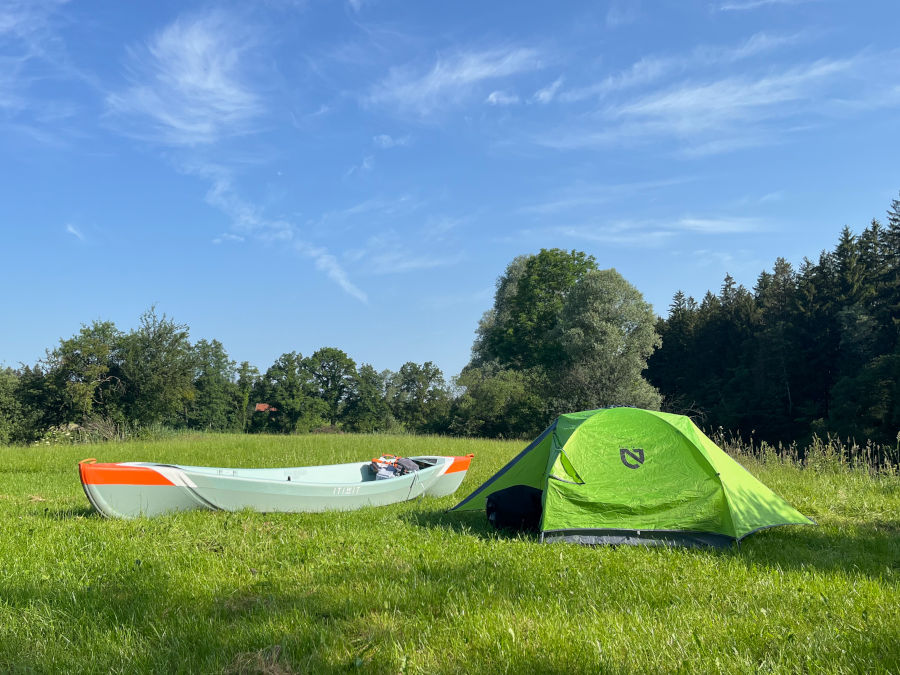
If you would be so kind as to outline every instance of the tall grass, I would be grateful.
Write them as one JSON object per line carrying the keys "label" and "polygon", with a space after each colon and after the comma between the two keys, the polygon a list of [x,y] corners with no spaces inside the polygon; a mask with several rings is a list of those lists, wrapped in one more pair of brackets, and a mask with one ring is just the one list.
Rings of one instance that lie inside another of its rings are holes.
{"label": "tall grass", "polygon": [[[894,473],[820,469],[746,448],[737,454],[748,469],[818,523],[817,527],[779,527],[752,535],[737,548],[721,551],[540,545],[533,537],[492,532],[482,515],[445,512],[522,448],[522,443],[430,437],[338,435],[300,436],[193,435],[83,446],[0,448],[0,672],[336,672],[416,673],[893,672],[900,670],[900,479]],[[476,454],[470,473],[457,495],[344,513],[278,514],[199,512],[130,521],[103,520],[88,508],[74,464],[88,454],[102,461],[141,460],[235,466],[289,466],[365,459],[383,452],[399,454]]]}
{"label": "tall grass", "polygon": [[820,471],[840,471],[847,470],[896,475],[900,469],[900,431],[897,435],[897,444],[893,446],[880,445],[869,441],[861,444],[853,439],[842,439],[828,435],[823,438],[815,434],[808,444],[770,444],[764,441],[758,442],[751,436],[748,441],[734,434],[725,432],[721,427],[711,434],[711,439],[720,447],[737,459],[749,457],[761,461],[779,461]]}

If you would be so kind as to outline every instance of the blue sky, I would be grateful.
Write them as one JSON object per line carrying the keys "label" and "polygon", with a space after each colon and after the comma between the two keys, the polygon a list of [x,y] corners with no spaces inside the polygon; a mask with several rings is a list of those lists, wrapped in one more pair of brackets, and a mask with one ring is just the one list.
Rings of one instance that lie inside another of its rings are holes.
{"label": "blue sky", "polygon": [[478,318],[491,306],[494,283],[512,257],[548,247],[575,248],[594,254],[601,267],[616,267],[663,315],[676,289],[700,297],[729,273],[748,287],[780,254],[795,263],[834,244],[843,225],[859,230],[884,211],[900,189],[898,134],[900,130],[900,3],[823,0],[673,0],[578,3],[273,0],[263,3],[0,1],[0,364],[32,363],[60,339],[98,317],[129,329],[150,305],[191,326],[192,338],[218,338],[233,357],[266,368],[282,352],[336,346],[379,369],[432,360],[450,377],[466,363]]}

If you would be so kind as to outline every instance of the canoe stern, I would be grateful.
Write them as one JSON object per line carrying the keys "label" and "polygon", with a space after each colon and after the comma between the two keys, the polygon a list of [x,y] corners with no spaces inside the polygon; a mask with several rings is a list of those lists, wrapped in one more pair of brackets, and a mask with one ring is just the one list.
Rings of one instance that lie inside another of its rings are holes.
{"label": "canoe stern", "polygon": [[107,517],[126,518],[157,515],[168,512],[208,508],[192,491],[188,480],[180,470],[175,467],[109,463],[98,463],[93,458],[79,463],[79,474],[84,491],[90,503],[98,512]]}
{"label": "canoe stern", "polygon": [[446,457],[446,467],[443,472],[431,486],[425,491],[425,495],[433,497],[440,497],[452,495],[458,489],[465,477],[471,463],[474,454],[469,454],[464,456],[456,456]]}

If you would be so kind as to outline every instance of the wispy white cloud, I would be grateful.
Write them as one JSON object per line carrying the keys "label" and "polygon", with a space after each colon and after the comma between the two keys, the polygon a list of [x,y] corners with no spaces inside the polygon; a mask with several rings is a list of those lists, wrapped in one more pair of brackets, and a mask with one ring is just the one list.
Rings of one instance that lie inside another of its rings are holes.
{"label": "wispy white cloud", "polygon": [[[94,85],[93,77],[73,65],[58,28],[62,22],[60,8],[67,0],[0,0],[0,110],[6,130],[20,137],[28,137],[42,144],[64,146],[70,138],[84,135],[83,130],[74,128],[70,120],[79,108],[68,96],[73,83]],[[44,87],[48,81],[63,83],[62,87]]]}
{"label": "wispy white cloud", "polygon": [[473,97],[485,83],[542,68],[541,55],[534,49],[519,47],[509,47],[484,50],[463,50],[439,57],[433,66],[426,73],[415,67],[393,68],[385,78],[371,89],[364,101],[371,105],[381,105],[393,107],[404,113],[422,117],[430,115],[449,106],[455,106]]}
{"label": "wispy white cloud", "polygon": [[279,11],[286,12],[305,10],[309,4],[308,0],[262,0],[262,4],[269,8]]}
{"label": "wispy white cloud", "polygon": [[85,239],[84,235],[75,225],[71,224],[66,224],[65,230],[68,234],[72,235],[78,239],[82,241]]}
{"label": "wispy white cloud", "polygon": [[225,232],[220,235],[212,240],[214,244],[221,244],[225,242],[230,242],[241,243],[245,241],[245,237],[228,232]]}
{"label": "wispy white cloud", "polygon": [[210,186],[205,196],[206,203],[227,215],[232,222],[232,229],[243,234],[251,234],[266,233],[265,238],[290,238],[291,225],[284,222],[269,222],[257,208],[239,197],[235,188],[232,173],[224,167],[212,164],[200,163],[198,164],[187,164],[181,168],[186,173],[196,175],[209,181]]}
{"label": "wispy white cloud", "polygon": [[877,58],[867,53],[844,59],[825,59],[790,67],[779,72],[769,69],[762,75],[729,76],[702,82],[687,80],[650,92],[624,99],[599,109],[579,127],[569,127],[535,138],[539,144],[564,149],[636,144],[665,139],[672,141],[684,156],[710,155],[773,142],[809,128],[818,122],[847,113],[846,100],[851,98],[877,105],[898,105],[896,97],[884,96],[884,75],[891,81],[887,61],[896,62],[896,56]]}
{"label": "wispy white cloud", "polygon": [[687,135],[705,129],[718,128],[727,123],[744,120],[756,120],[776,116],[790,116],[791,112],[781,107],[785,104],[808,99],[815,90],[831,82],[837,76],[845,74],[856,65],[852,59],[842,60],[823,60],[804,66],[794,67],[780,74],[770,75],[755,79],[744,77],[731,77],[702,84],[689,83],[676,86],[668,90],[646,96],[618,107],[614,112],[613,117],[645,120],[654,126]]}
{"label": "wispy white cloud", "polygon": [[705,234],[732,234],[752,232],[760,230],[763,226],[762,222],[755,218],[741,217],[703,218],[689,217],[684,217],[674,222],[674,229]]}
{"label": "wispy white cloud", "polygon": [[640,4],[639,0],[613,0],[607,12],[605,20],[607,27],[612,28],[617,28],[623,25],[630,24],[637,20],[640,12]]}
{"label": "wispy white cloud", "polygon": [[735,259],[734,254],[728,252],[716,251],[708,249],[698,249],[693,252],[692,256],[696,264],[700,266],[708,266],[716,262],[719,266],[726,267],[733,263]]}
{"label": "wispy white cloud", "polygon": [[725,273],[747,275],[753,275],[769,263],[757,257],[754,251],[747,249],[730,250],[724,251],[706,248],[694,250],[689,252],[673,251],[673,254],[682,258],[689,257],[692,265],[703,268],[714,267]]}
{"label": "wispy white cloud", "polygon": [[520,235],[546,240],[549,234],[557,239],[566,238],[626,247],[653,248],[670,244],[679,237],[704,235],[713,236],[721,236],[757,232],[765,229],[765,223],[758,219],[747,217],[698,217],[687,216],[674,219],[630,219],[555,225],[544,227],[529,228],[522,231]]}
{"label": "wispy white cloud", "polygon": [[396,137],[386,134],[380,134],[373,137],[373,143],[378,147],[382,149],[388,149],[396,147],[403,147],[408,146],[411,142],[411,136],[407,135]]}
{"label": "wispy white cloud", "polygon": [[721,11],[743,11],[757,9],[761,7],[776,5],[794,5],[805,4],[811,2],[817,2],[820,0],[728,0],[719,4],[717,8]]}
{"label": "wispy white cloud", "polygon": [[26,46],[28,55],[33,56],[41,55],[59,39],[51,31],[51,18],[54,12],[69,0],[5,0],[0,7],[0,39],[18,42]]}
{"label": "wispy white cloud", "polygon": [[532,98],[533,101],[545,104],[550,102],[555,98],[557,93],[564,82],[564,77],[559,77],[551,84],[535,92]]}
{"label": "wispy white cloud", "polygon": [[[331,255],[319,268],[333,272],[335,281],[341,278],[339,271],[342,264],[363,270],[370,275],[400,274],[453,265],[462,260],[462,253],[452,252],[452,233],[463,220],[449,217],[421,217],[419,213],[424,203],[408,195],[402,195],[397,198],[373,198],[343,209],[327,212],[318,219],[307,223],[305,229],[333,234],[337,232],[357,232],[362,225],[368,231],[381,230],[367,238],[361,246],[343,251],[339,256]],[[397,221],[422,218],[421,224],[417,229],[418,237],[401,234],[394,228]]]}
{"label": "wispy white cloud", "polygon": [[465,222],[465,219],[442,216],[438,217],[428,217],[421,229],[421,235],[426,241],[435,242],[445,242],[456,229]]}
{"label": "wispy white cloud", "polygon": [[346,252],[345,257],[350,261],[363,263],[369,272],[380,275],[404,273],[453,265],[462,261],[462,253],[425,254],[411,249],[404,238],[392,229],[369,237],[364,247]]}
{"label": "wispy white cloud", "polygon": [[693,180],[690,176],[663,180],[610,184],[600,184],[580,182],[556,191],[542,201],[530,204],[519,209],[520,214],[546,215],[592,207],[655,192],[671,186],[680,185]]}
{"label": "wispy white cloud", "polygon": [[264,112],[263,101],[251,86],[247,68],[260,37],[248,24],[222,10],[213,10],[205,13],[182,16],[153,36],[146,44],[130,49],[130,87],[107,96],[107,104],[111,113],[125,123],[129,134],[175,146],[196,146],[213,143],[227,136],[245,133],[251,129],[250,122]]}
{"label": "wispy white cloud", "polygon": [[368,302],[368,295],[352,282],[347,273],[339,263],[336,257],[323,247],[311,245],[304,242],[296,242],[294,247],[303,255],[313,260],[317,270],[323,272],[349,295],[364,303]]}
{"label": "wispy white cloud", "polygon": [[552,226],[543,228],[529,228],[522,231],[519,236],[544,240],[550,237],[555,241],[562,239],[577,240],[606,245],[642,248],[657,248],[669,242],[677,234],[672,231],[654,227],[645,222],[629,220],[606,223],[594,223]]}
{"label": "wispy white cloud", "polygon": [[773,52],[780,49],[789,48],[808,41],[813,36],[813,32],[805,30],[792,33],[772,33],[760,32],[754,34],[740,44],[734,46],[704,45],[698,45],[684,61],[684,67],[697,66],[727,66],[745,60]]}
{"label": "wispy white cloud", "polygon": [[[458,228],[468,219],[443,215],[422,215],[420,211],[424,204],[403,196],[400,200],[378,200],[361,204],[330,216],[327,221],[333,230],[335,224],[352,219],[358,223],[364,222],[369,231],[377,228],[375,233],[366,238],[362,245],[344,252],[342,259],[376,275],[400,274],[455,265],[463,259],[463,255],[457,247],[459,241]],[[396,225],[401,219],[417,223],[414,237],[398,229]]]}
{"label": "wispy white cloud", "polygon": [[604,96],[612,92],[625,90],[653,82],[672,71],[677,61],[671,58],[663,58],[647,56],[642,58],[623,71],[608,76],[598,82],[589,85],[573,88],[560,94],[559,99],[568,102],[577,102],[585,99]]}
{"label": "wispy white cloud", "polygon": [[504,106],[516,104],[520,101],[518,95],[499,90],[497,90],[490,93],[485,100],[486,103],[496,106]]}
{"label": "wispy white cloud", "polygon": [[309,227],[318,231],[333,232],[344,229],[361,219],[374,226],[379,226],[390,223],[402,217],[407,217],[421,208],[422,203],[411,195],[405,194],[395,198],[374,197],[345,208],[331,210],[324,213],[318,218],[307,223]]}
{"label": "wispy white cloud", "polygon": [[652,84],[668,76],[682,74],[693,69],[703,69],[729,65],[809,40],[809,32],[781,34],[761,32],[753,35],[735,46],[709,45],[699,45],[686,54],[674,55],[646,55],[628,67],[597,82],[584,86],[574,87],[559,94],[560,99],[567,102],[575,102],[593,98],[599,98]]}
{"label": "wispy white cloud", "polygon": [[784,199],[784,191],[780,190],[771,192],[765,194],[759,198],[759,203],[769,203],[781,201]]}
{"label": "wispy white cloud", "polygon": [[604,244],[643,248],[657,248],[664,245],[670,241],[674,235],[672,231],[621,227],[617,226],[606,227],[562,226],[555,229],[562,236]]}
{"label": "wispy white cloud", "polygon": [[764,205],[783,201],[786,193],[782,190],[777,190],[760,195],[758,194],[753,195],[747,194],[733,201],[733,205],[737,207],[744,208],[751,206]]}
{"label": "wispy white cloud", "polygon": [[25,100],[20,89],[20,80],[18,76],[21,62],[14,59],[4,58],[0,58],[0,110],[10,111],[21,110],[24,106]]}
{"label": "wispy white cloud", "polygon": [[371,155],[365,155],[359,164],[351,166],[343,175],[346,179],[354,174],[367,173],[373,170],[375,163],[375,158]]}
{"label": "wispy white cloud", "polygon": [[308,112],[300,112],[290,111],[290,117],[292,126],[301,132],[308,133],[319,120],[324,116],[328,114],[332,111],[332,107],[326,104],[322,103],[313,110]]}
{"label": "wispy white cloud", "polygon": [[211,185],[206,197],[207,203],[224,213],[232,222],[232,232],[218,236],[213,242],[219,244],[225,241],[240,242],[249,237],[265,242],[278,242],[282,245],[290,245],[301,255],[312,260],[317,270],[324,273],[349,295],[363,302],[368,302],[367,294],[352,282],[333,254],[326,248],[302,239],[296,225],[286,220],[267,218],[260,209],[240,197],[235,188],[232,174],[225,167],[209,164],[196,164],[183,167],[185,171],[209,180]]}

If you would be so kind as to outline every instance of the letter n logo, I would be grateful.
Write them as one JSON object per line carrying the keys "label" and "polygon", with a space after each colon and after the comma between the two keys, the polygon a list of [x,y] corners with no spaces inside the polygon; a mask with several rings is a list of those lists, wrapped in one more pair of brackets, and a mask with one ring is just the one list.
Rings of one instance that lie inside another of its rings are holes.
{"label": "letter n logo", "polygon": [[[622,463],[630,469],[637,469],[645,462],[644,450],[640,448],[629,449],[625,448],[620,448],[620,454]],[[630,462],[629,459],[634,460],[635,463]]]}

